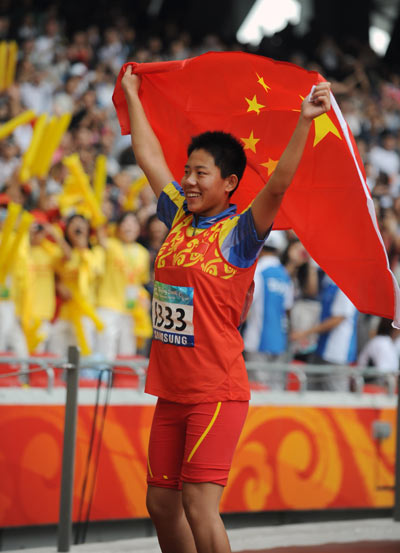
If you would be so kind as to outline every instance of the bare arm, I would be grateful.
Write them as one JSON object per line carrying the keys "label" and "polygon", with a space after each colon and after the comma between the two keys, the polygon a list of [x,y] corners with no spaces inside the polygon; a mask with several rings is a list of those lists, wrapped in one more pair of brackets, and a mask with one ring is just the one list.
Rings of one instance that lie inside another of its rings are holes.
{"label": "bare arm", "polygon": [[65,240],[56,230],[51,223],[44,224],[47,235],[53,238],[55,242],[60,248],[63,254],[63,259],[68,260],[71,258],[72,250],[71,246]]}
{"label": "bare arm", "polygon": [[314,263],[311,258],[310,258],[307,264],[307,274],[304,285],[303,294],[309,297],[316,297],[318,293],[318,272],[317,267]]}
{"label": "bare arm", "polygon": [[309,101],[308,97],[303,101],[300,115],[295,129],[290,140],[283,153],[272,175],[262,190],[258,194],[253,203],[251,208],[258,236],[260,238],[264,237],[267,231],[272,224],[279,209],[285,193],[293,179],[303,154],[309,132],[313,119],[321,115],[330,109],[330,83],[324,82],[316,85],[312,96]]}
{"label": "bare arm", "polygon": [[131,66],[128,66],[122,79],[121,83],[125,96],[127,102],[130,122],[132,147],[137,162],[145,174],[156,196],[158,197],[166,185],[173,180],[173,176],[166,162],[162,148],[160,143],[148,121],[138,94],[141,80],[139,76],[133,74]]}
{"label": "bare arm", "polygon": [[295,331],[291,333],[290,338],[291,340],[296,341],[301,340],[312,334],[316,333],[321,334],[328,332],[335,328],[346,319],[342,316],[332,316],[313,326],[308,329],[299,331]]}

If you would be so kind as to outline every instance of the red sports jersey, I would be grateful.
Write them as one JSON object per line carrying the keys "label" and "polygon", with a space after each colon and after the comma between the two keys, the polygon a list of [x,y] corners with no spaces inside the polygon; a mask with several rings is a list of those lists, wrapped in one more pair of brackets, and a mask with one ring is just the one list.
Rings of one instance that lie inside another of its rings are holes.
{"label": "red sports jersey", "polygon": [[243,343],[238,328],[243,310],[253,279],[256,262],[250,268],[238,268],[228,263],[222,256],[219,245],[219,236],[230,219],[220,221],[193,237],[192,214],[183,215],[173,227],[158,254],[155,265],[155,281],[152,312],[154,333],[146,385],[146,392],[174,402],[185,403],[199,403],[232,400],[248,400],[250,396],[247,374],[242,355]]}

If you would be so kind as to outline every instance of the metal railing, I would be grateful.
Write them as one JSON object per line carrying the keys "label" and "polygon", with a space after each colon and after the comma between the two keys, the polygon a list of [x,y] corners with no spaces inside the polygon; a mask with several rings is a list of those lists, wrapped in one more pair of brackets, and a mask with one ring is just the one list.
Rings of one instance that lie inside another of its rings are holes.
{"label": "metal railing", "polygon": [[69,552],[72,541],[72,507],[74,480],[76,434],[78,407],[79,359],[79,350],[75,347],[69,347],[68,352],[68,362],[64,367],[67,373],[67,391],[65,411],[64,434],[61,482],[59,512],[58,539],[58,552]]}
{"label": "metal railing", "polygon": [[[280,389],[304,393],[311,390],[349,391],[358,394],[363,394],[365,384],[372,379],[380,383],[383,392],[390,396],[395,396],[399,371],[391,371],[384,373],[373,368],[348,365],[331,365],[303,364],[275,362],[246,361],[246,367],[250,381],[264,384],[264,391],[276,391],[273,385],[277,375],[282,376]],[[10,372],[0,372],[0,386],[1,380],[10,376],[19,378],[21,384],[30,385],[30,377],[42,372],[46,374],[47,382],[46,388],[50,394],[60,381],[66,386],[66,370],[68,366],[68,359],[40,356],[22,358],[1,355],[0,364],[18,367]],[[93,374],[93,385],[96,381],[98,371],[111,370],[116,379],[119,375],[136,375],[138,379],[138,391],[143,393],[147,366],[149,362],[148,358],[121,359],[109,360],[90,357],[81,357],[81,374],[91,370]],[[328,379],[331,383],[340,382],[342,386],[328,386]],[[63,373],[62,379],[55,377],[57,369]],[[37,388],[37,383],[32,385]]]}
{"label": "metal railing", "polygon": [[[396,392],[396,387],[399,371],[393,370],[385,373],[373,368],[349,365],[305,364],[270,362],[247,361],[246,366],[250,381],[262,382],[268,387],[269,382],[274,383],[274,376],[283,375],[286,380],[281,380],[286,388],[293,375],[297,380],[299,393],[304,393],[311,390],[321,390],[342,392],[347,391],[362,394],[364,390],[364,386],[372,379],[380,383],[383,392],[385,391],[390,396],[394,396]],[[338,385],[335,388],[335,379]]]}
{"label": "metal railing", "polygon": [[[1,385],[1,380],[11,377],[18,377],[20,384],[29,385],[29,376],[41,373],[46,373],[47,381],[46,389],[50,394],[54,389],[56,385],[56,369],[60,369],[63,373],[62,382],[67,386],[67,370],[69,366],[69,361],[68,357],[64,359],[55,357],[39,357],[41,356],[19,358],[14,356],[6,356],[2,355],[0,358],[0,365],[6,365],[18,367],[18,368],[9,372],[4,372],[0,373],[0,387]],[[134,375],[138,377],[138,390],[143,392],[148,361],[146,358],[129,359],[123,360],[118,359],[114,360],[98,360],[88,357],[81,357],[81,370],[92,370],[94,374],[99,371],[110,370],[116,375]],[[97,378],[93,378],[94,385]],[[35,385],[34,387],[44,387]],[[57,382],[60,383],[60,378]]]}

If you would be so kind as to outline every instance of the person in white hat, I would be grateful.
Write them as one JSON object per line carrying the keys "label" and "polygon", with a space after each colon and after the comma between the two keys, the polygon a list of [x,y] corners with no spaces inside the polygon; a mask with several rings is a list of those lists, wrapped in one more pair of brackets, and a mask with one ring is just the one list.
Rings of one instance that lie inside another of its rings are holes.
{"label": "person in white hat", "polygon": [[[257,361],[264,363],[271,361],[277,361],[283,358],[287,350],[288,334],[288,316],[294,300],[294,286],[288,273],[280,261],[279,252],[285,247],[286,241],[284,234],[277,231],[272,231],[263,246],[254,279],[255,284],[253,301],[249,311],[243,335],[245,350],[244,356],[247,361]],[[250,375],[250,379],[256,378],[271,389],[284,389],[284,374],[261,369]]]}

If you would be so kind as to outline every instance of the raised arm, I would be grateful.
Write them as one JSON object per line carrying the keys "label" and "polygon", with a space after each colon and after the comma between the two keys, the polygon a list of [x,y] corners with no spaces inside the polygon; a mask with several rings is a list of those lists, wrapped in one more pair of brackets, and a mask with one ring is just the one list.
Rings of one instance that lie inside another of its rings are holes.
{"label": "raised arm", "polygon": [[132,147],[137,163],[141,168],[145,174],[157,198],[165,186],[173,180],[173,176],[166,162],[161,145],[152,128],[148,120],[138,95],[141,81],[140,77],[132,73],[132,67],[128,65],[121,82],[127,103],[130,122]]}
{"label": "raised arm", "polygon": [[251,208],[258,236],[260,238],[264,237],[267,231],[272,224],[279,209],[285,193],[293,179],[303,154],[309,132],[313,119],[330,110],[330,83],[323,82],[316,85],[311,97],[304,99],[299,117],[298,122],[289,142],[282,155],[273,173],[264,187],[259,193],[255,199]]}

